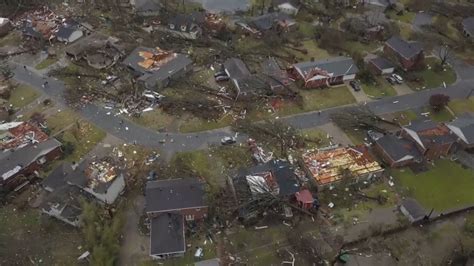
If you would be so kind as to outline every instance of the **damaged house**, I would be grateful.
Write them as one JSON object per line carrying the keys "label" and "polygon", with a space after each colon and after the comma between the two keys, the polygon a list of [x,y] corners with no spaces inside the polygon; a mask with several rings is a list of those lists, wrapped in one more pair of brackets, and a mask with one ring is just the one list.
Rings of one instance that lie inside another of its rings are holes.
{"label": "damaged house", "polygon": [[321,189],[330,185],[332,185],[346,179],[350,179],[350,183],[355,183],[363,179],[368,180],[380,176],[384,170],[377,161],[373,158],[368,149],[364,146],[358,146],[354,147],[336,147],[338,148],[329,147],[325,149],[321,149],[309,151],[303,154],[304,167],[307,174],[316,184]]}
{"label": "damaged house", "polygon": [[423,157],[422,155],[414,143],[401,137],[388,134],[376,140],[373,147],[374,152],[387,164],[391,167],[403,167],[411,164],[423,162]]}
{"label": "damaged house", "polygon": [[187,56],[182,54],[174,53],[170,51],[164,51],[159,48],[137,47],[123,62],[122,64],[132,71],[137,78],[137,82],[148,89],[162,88],[168,86],[172,80],[180,77],[192,70],[192,60]]}
{"label": "damaged house", "polygon": [[66,178],[68,184],[76,186],[93,196],[105,204],[113,204],[125,187],[125,174],[123,170],[119,168],[118,164],[110,157],[106,157],[96,161],[84,161],[75,169],[68,174]]}
{"label": "damaged house", "polygon": [[200,25],[203,25],[205,22],[205,14],[201,12],[194,12],[191,14],[179,14],[169,20],[167,32],[168,32],[178,37],[186,39],[190,39],[194,40],[202,36],[202,29]]}
{"label": "damaged house", "polygon": [[132,0],[134,1],[129,1],[133,3],[133,9],[135,13],[139,16],[147,17],[150,16],[158,16],[160,13],[161,8],[161,4],[159,0]]}
{"label": "damaged house", "polygon": [[450,130],[458,139],[458,143],[460,143],[461,147],[465,149],[474,149],[474,116],[471,114],[465,114],[446,124],[446,125]]}
{"label": "damaged house", "polygon": [[421,43],[417,42],[409,42],[402,39],[396,36],[394,36],[385,42],[383,50],[386,55],[396,60],[396,63],[400,65],[405,71],[409,71],[418,68],[424,64],[424,53],[423,48]]}
{"label": "damaged house", "polygon": [[319,88],[342,84],[346,81],[354,80],[359,70],[352,58],[346,57],[336,57],[317,61],[304,62],[295,64],[289,69],[289,74],[293,79],[303,81],[305,88]]}
{"label": "damaged house", "polygon": [[279,11],[290,15],[297,15],[298,12],[301,6],[301,4],[299,0],[272,0],[272,6],[276,7]]}
{"label": "damaged house", "polygon": [[263,61],[261,65],[262,69],[262,73],[271,89],[275,94],[283,93],[287,92],[286,87],[290,85],[290,81],[288,73],[285,69],[281,68],[277,61],[274,57],[271,57]]}
{"label": "damaged house", "polygon": [[263,75],[251,74],[249,70],[245,64],[241,59],[235,58],[229,58],[223,64],[225,73],[229,76],[239,96],[266,95],[273,95],[274,93],[271,88],[269,81],[273,81],[275,86],[276,80],[275,80]]}
{"label": "damaged house", "polygon": [[249,33],[255,35],[260,36],[270,31],[284,32],[289,31],[295,28],[297,24],[296,21],[287,14],[281,13],[275,12],[277,13],[268,13],[261,16],[251,18],[247,21],[240,21],[235,24],[240,27],[244,33]]}
{"label": "damaged house", "polygon": [[40,206],[42,213],[46,214],[70,225],[75,227],[79,227],[81,222],[81,217],[82,211],[78,196],[82,194],[79,188],[72,186],[62,186],[52,193],[49,193],[43,201],[43,204]]}
{"label": "damaged house", "polygon": [[155,259],[162,259],[172,257],[183,256],[186,250],[186,239],[185,241],[186,222],[202,221],[207,216],[208,206],[205,200],[205,193],[204,186],[198,179],[190,178],[185,179],[176,179],[153,181],[148,182],[146,186],[146,205],[145,210],[151,224],[150,233],[150,256]]}
{"label": "damaged house", "polygon": [[66,48],[66,55],[70,57],[74,61],[85,60],[90,67],[97,69],[103,69],[108,68],[114,65],[124,55],[123,50],[118,44],[118,40],[112,37],[109,37],[98,33],[94,33],[81,39]]}
{"label": "damaged house", "polygon": [[73,20],[67,20],[61,24],[58,30],[55,34],[58,41],[66,43],[71,43],[77,40],[82,37],[84,33],[80,27],[79,23]]}

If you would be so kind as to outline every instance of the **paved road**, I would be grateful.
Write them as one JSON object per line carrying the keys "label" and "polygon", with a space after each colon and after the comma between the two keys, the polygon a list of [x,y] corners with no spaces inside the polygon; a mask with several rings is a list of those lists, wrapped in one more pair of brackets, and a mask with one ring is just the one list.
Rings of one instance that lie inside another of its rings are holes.
{"label": "paved road", "polygon": [[[227,136],[231,134],[230,129],[226,128],[196,133],[183,134],[181,133],[160,133],[146,128],[127,120],[121,125],[122,118],[111,115],[107,115],[108,111],[94,104],[90,104],[78,111],[84,118],[93,123],[107,132],[130,143],[135,142],[143,146],[154,147],[159,147],[162,153],[167,154],[171,154],[181,151],[187,151],[205,148],[210,144],[217,144],[223,136]],[[430,95],[437,93],[443,93],[448,95],[452,98],[465,98],[474,87],[474,73],[470,76],[463,71],[462,75],[462,79],[455,84],[446,88],[440,88],[422,91],[411,94],[386,98],[368,103],[367,106],[377,114],[381,114],[402,111],[408,109],[421,107],[427,104]],[[63,94],[65,89],[64,83],[58,80],[43,76],[32,69],[26,70],[21,65],[13,65],[14,79],[20,82],[26,83],[40,90],[60,104],[65,105]],[[312,112],[285,117],[281,119],[289,124],[302,129],[316,127],[330,122],[329,118],[330,114],[340,110],[344,107],[339,107],[317,112]],[[47,80],[49,84],[46,88],[42,88],[42,84]],[[163,144],[159,144],[162,139],[168,140]]]}

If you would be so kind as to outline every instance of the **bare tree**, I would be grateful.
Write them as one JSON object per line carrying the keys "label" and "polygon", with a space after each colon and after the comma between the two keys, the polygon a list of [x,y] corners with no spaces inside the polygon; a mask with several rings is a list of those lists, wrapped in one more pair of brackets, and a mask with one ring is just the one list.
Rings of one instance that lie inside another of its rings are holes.
{"label": "bare tree", "polygon": [[438,57],[439,57],[441,61],[440,65],[443,66],[446,64],[448,59],[450,59],[452,52],[451,48],[447,45],[444,45],[439,48],[437,52],[438,52]]}

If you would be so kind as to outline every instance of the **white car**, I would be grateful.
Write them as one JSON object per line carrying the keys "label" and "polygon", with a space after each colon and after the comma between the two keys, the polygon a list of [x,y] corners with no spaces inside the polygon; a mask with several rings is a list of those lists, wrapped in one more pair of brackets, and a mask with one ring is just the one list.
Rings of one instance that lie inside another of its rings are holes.
{"label": "white car", "polygon": [[224,145],[228,145],[236,143],[236,138],[234,137],[225,137],[221,139],[221,144]]}
{"label": "white car", "polygon": [[397,81],[397,83],[401,84],[403,82],[403,78],[399,75],[394,73],[393,75],[392,73],[392,77]]}

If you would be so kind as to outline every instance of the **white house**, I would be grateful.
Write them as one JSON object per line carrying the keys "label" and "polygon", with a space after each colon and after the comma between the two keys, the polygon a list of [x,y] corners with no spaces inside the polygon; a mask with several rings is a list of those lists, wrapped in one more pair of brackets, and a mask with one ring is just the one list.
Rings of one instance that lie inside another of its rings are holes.
{"label": "white house", "polygon": [[273,2],[273,6],[275,7],[281,12],[291,15],[296,15],[298,12],[301,6],[299,0],[274,0]]}

